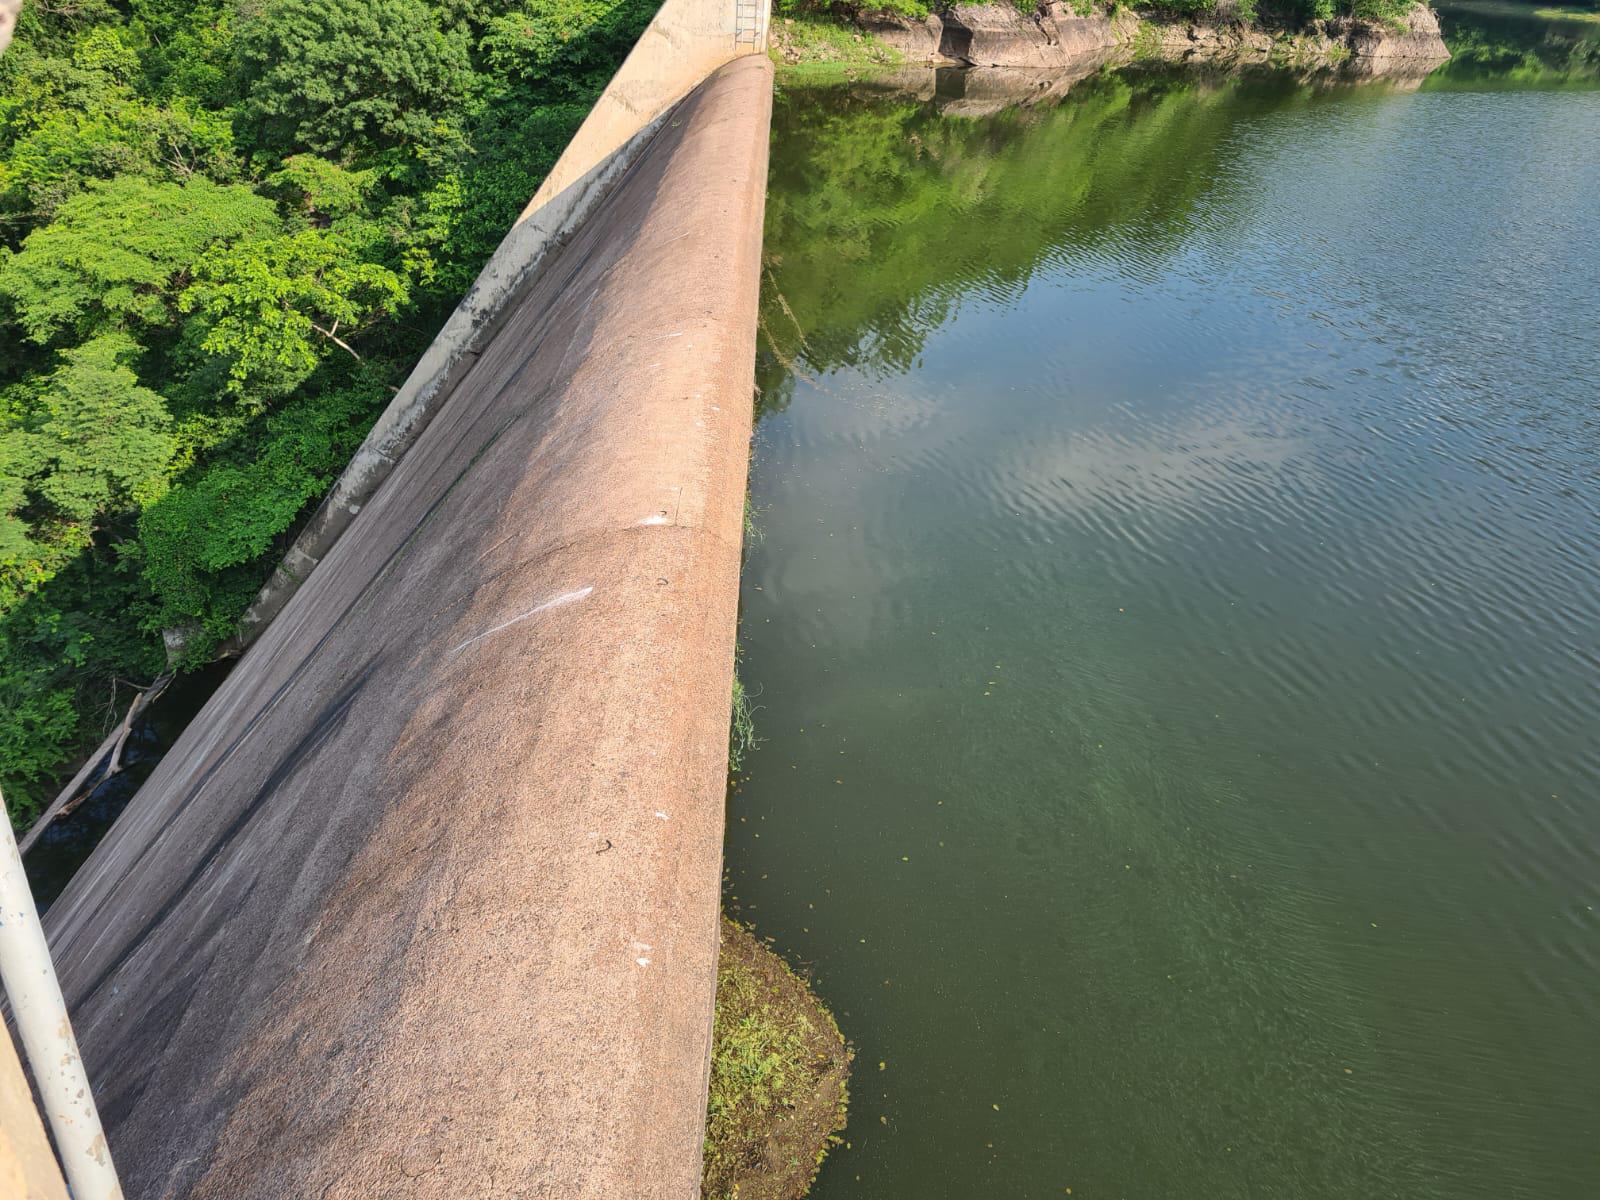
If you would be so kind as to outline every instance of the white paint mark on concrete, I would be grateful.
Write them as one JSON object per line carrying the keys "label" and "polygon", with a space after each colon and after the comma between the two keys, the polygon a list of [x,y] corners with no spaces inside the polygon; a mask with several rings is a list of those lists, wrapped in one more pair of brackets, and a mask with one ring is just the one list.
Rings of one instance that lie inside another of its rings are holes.
{"label": "white paint mark on concrete", "polygon": [[450,652],[454,654],[477,642],[524,620],[552,609],[582,600],[592,593],[594,587],[590,585],[571,592],[564,593],[540,604],[535,607],[460,643]]}

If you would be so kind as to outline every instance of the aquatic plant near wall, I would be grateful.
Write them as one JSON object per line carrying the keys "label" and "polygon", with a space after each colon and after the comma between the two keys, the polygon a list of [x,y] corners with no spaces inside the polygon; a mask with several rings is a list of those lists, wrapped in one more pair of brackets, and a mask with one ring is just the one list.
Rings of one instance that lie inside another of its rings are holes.
{"label": "aquatic plant near wall", "polygon": [[729,752],[729,776],[735,777],[744,771],[748,755],[755,750],[759,743],[755,730],[752,707],[743,681],[736,673],[733,682]]}
{"label": "aquatic plant near wall", "polygon": [[839,1141],[849,1102],[848,1080],[853,1054],[841,1035],[833,1015],[801,977],[745,927],[722,918],[702,1186],[704,1200],[735,1200],[739,1197],[794,1200],[806,1194],[824,1158]]}

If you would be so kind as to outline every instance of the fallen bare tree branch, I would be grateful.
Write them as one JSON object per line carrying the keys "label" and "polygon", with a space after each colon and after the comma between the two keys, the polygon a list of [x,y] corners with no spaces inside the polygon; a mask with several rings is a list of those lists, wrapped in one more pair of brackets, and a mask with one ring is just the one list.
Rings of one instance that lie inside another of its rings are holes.
{"label": "fallen bare tree branch", "polygon": [[161,695],[173,678],[170,672],[156,679],[149,688],[137,694],[120,724],[90,756],[79,771],[19,841],[19,852],[25,855],[55,820],[72,812],[102,782],[120,771],[122,753],[134,723],[147,707]]}

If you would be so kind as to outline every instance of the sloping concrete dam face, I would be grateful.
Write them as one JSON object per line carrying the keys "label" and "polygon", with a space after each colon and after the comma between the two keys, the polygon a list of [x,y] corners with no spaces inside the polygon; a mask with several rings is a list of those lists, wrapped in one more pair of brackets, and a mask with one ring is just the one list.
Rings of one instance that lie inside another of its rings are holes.
{"label": "sloping concrete dam face", "polygon": [[683,1197],[697,1196],[715,970],[726,753],[771,94],[771,64],[755,55],[726,65],[681,103],[622,179],[519,299],[400,465],[202,712],[49,915],[53,947],[129,1197],[303,1198],[320,1197]]}

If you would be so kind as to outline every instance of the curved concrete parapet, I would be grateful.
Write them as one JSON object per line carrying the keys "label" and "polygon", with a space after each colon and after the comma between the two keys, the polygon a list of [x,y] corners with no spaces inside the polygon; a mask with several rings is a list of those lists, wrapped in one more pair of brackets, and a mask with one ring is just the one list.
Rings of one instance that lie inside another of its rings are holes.
{"label": "curved concrete parapet", "polygon": [[[222,651],[234,654],[254,640],[340,536],[423,429],[457,377],[465,370],[513,296],[535,278],[549,251],[576,226],[626,170],[675,105],[714,70],[737,57],[765,51],[767,0],[665,0],[573,139],[454,312],[419,361],[241,620],[239,632]],[[181,633],[173,630],[174,644],[181,647]]]}
{"label": "curved concrete parapet", "polygon": [[756,55],[726,65],[687,98],[506,315],[393,474],[208,703],[47,916],[58,965],[129,1197],[673,1198],[697,1196],[715,972],[727,738],[771,94],[771,64]]}

